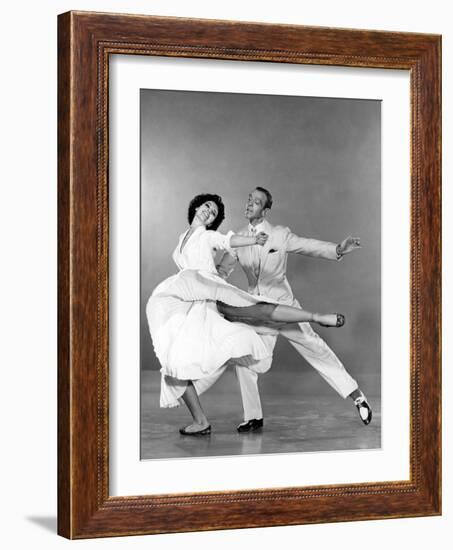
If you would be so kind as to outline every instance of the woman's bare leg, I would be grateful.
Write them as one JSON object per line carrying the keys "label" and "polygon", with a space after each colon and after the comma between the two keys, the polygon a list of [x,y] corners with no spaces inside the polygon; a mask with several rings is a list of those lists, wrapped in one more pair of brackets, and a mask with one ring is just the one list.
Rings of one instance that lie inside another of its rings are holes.
{"label": "woman's bare leg", "polygon": [[201,431],[209,426],[208,420],[203,410],[197,393],[192,382],[189,381],[186,389],[182,397],[190,412],[193,418],[194,422],[188,426],[183,429],[188,433]]}
{"label": "woman's bare leg", "polygon": [[323,314],[315,313],[295,307],[279,304],[272,304],[264,302],[258,303],[252,306],[240,307],[231,306],[222,302],[217,302],[218,309],[228,320],[235,321],[242,321],[247,322],[247,319],[266,322],[287,323],[313,322],[329,326],[337,326],[339,316],[335,313],[331,314]]}
{"label": "woman's bare leg", "polygon": [[337,326],[338,322],[338,313],[333,313],[325,314],[315,313],[289,306],[278,304],[270,313],[272,321],[289,323],[296,322],[313,322],[330,326]]}

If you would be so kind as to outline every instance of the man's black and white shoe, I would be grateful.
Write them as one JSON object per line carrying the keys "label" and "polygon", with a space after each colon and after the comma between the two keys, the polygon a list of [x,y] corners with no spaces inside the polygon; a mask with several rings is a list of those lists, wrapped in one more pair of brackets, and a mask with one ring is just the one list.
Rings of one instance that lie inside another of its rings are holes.
{"label": "man's black and white shoe", "polygon": [[362,392],[361,395],[354,400],[354,404],[356,405],[359,415],[363,423],[367,425],[371,422],[372,416],[372,411],[370,406],[365,395]]}
{"label": "man's black and white shoe", "polygon": [[252,419],[250,420],[242,423],[237,427],[237,431],[240,433],[245,433],[253,431],[255,431],[262,428],[264,423],[263,419]]}

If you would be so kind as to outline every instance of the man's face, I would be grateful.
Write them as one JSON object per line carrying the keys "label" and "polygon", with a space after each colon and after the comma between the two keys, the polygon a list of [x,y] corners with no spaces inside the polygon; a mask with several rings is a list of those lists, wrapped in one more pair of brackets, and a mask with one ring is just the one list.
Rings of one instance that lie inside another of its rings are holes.
{"label": "man's face", "polygon": [[268,209],[266,207],[267,198],[265,194],[261,191],[255,189],[249,194],[248,199],[246,205],[245,216],[250,222],[256,219],[260,219],[266,215]]}

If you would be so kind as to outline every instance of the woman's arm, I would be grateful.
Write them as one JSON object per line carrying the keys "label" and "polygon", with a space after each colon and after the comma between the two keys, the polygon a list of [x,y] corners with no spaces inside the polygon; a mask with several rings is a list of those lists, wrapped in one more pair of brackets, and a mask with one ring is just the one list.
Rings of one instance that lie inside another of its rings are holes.
{"label": "woman's arm", "polygon": [[235,248],[247,246],[258,245],[263,246],[266,242],[268,238],[268,234],[261,232],[254,236],[237,235],[239,234],[232,235],[230,241],[230,247]]}
{"label": "woman's arm", "polygon": [[250,236],[235,234],[231,231],[224,235],[217,231],[207,230],[205,233],[206,237],[213,249],[220,250],[231,250],[235,248],[247,246],[258,245],[264,246],[268,238],[267,234],[263,232],[258,233],[256,236]]}

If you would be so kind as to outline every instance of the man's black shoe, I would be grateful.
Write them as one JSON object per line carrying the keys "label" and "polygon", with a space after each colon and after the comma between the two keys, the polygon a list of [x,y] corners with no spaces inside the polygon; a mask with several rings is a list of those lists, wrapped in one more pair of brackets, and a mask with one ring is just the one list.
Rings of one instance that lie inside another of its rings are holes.
{"label": "man's black shoe", "polygon": [[255,431],[262,428],[264,423],[263,419],[252,419],[250,420],[242,423],[237,427],[237,431],[240,433],[246,433],[251,431]]}

